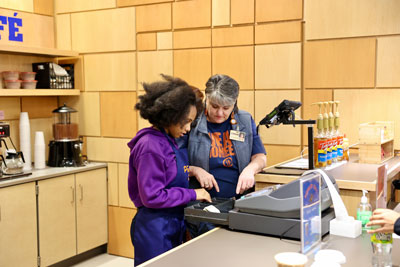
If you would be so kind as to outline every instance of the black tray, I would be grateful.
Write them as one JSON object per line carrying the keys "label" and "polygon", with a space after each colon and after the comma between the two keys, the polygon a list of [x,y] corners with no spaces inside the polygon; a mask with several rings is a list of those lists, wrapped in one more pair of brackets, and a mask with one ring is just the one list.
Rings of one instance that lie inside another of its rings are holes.
{"label": "black tray", "polygon": [[[216,224],[221,225],[228,225],[229,221],[228,222],[229,211],[233,209],[235,200],[232,198],[212,198],[212,203],[204,202],[192,202],[189,206],[185,208],[184,212],[186,220],[190,222],[207,222]],[[202,209],[210,205],[214,205],[218,209],[219,209],[221,213],[216,213],[208,212]]]}

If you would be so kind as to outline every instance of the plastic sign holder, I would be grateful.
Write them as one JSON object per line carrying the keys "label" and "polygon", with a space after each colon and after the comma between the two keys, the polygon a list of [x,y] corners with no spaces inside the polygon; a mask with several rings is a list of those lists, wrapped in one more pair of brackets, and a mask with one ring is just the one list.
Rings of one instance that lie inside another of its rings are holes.
{"label": "plastic sign holder", "polygon": [[300,183],[301,209],[301,252],[305,254],[321,242],[321,179],[320,175],[304,178],[300,178]]}

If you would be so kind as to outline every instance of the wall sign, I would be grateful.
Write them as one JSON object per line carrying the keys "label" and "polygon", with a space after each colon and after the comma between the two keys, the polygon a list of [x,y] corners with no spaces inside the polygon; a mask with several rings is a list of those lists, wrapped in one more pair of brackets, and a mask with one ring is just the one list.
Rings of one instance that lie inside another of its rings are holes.
{"label": "wall sign", "polygon": [[23,23],[22,18],[18,18],[18,12],[14,12],[13,16],[9,17],[10,16],[4,16],[0,15],[0,40],[6,36],[7,36],[7,34],[4,34],[4,32],[8,32],[8,38],[9,41],[23,42],[23,35],[20,31],[20,30],[23,25]]}

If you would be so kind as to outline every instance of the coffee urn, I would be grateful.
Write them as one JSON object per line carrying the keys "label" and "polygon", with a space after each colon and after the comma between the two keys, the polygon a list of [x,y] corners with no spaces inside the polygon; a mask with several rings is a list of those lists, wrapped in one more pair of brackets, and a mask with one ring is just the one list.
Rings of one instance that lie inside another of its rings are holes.
{"label": "coffee urn", "polygon": [[74,108],[69,107],[64,104],[64,105],[52,111],[54,120],[53,127],[53,136],[54,140],[51,140],[49,144],[49,152],[48,165],[54,167],[75,167],[83,165],[81,150],[82,150],[82,141],[78,135],[78,124],[71,118],[71,114],[77,112]]}

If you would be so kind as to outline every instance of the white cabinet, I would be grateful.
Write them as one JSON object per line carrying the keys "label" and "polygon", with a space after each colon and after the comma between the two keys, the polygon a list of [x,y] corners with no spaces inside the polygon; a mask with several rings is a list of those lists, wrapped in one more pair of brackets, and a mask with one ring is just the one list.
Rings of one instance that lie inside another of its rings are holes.
{"label": "white cabinet", "polygon": [[47,266],[81,253],[101,245],[107,243],[107,185],[106,168],[96,170],[83,172],[75,174],[44,180],[38,182],[39,191],[38,198],[39,236],[41,266]]}
{"label": "white cabinet", "polygon": [[27,266],[37,266],[37,256],[38,252],[37,245],[37,228],[36,205],[35,182],[32,182],[3,188],[0,188],[0,266],[4,267]]}

